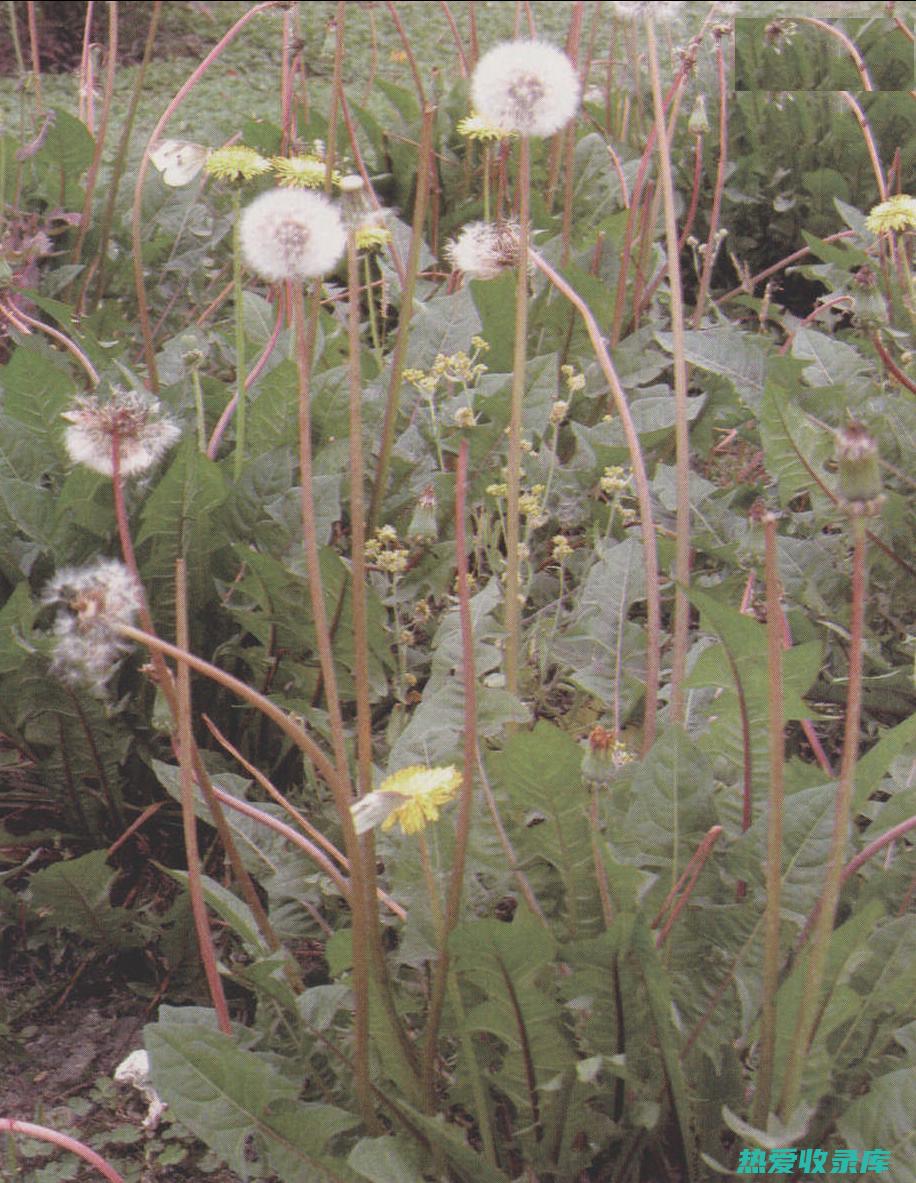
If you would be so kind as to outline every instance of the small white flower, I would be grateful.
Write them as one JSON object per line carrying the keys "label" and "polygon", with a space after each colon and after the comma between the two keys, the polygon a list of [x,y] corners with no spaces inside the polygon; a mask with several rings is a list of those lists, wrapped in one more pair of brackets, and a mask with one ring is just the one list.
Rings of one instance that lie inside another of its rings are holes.
{"label": "small white flower", "polygon": [[581,89],[579,78],[571,61],[562,51],[544,42],[524,40],[500,44],[486,53],[475,69],[471,86],[471,97],[474,108],[489,123],[523,135],[549,136],[563,128],[574,116],[578,107]]}
{"label": "small white flower", "polygon": [[61,416],[72,424],[65,431],[65,443],[70,459],[106,476],[112,476],[114,469],[113,455],[115,437],[118,443],[120,476],[138,475],[152,468],[181,435],[180,428],[162,415],[159,402],[134,391],[126,391],[116,388],[108,402],[102,402],[97,396],[81,396],[76,399],[72,408]]}
{"label": "small white flower", "polygon": [[103,693],[105,684],[130,646],[112,627],[118,624],[132,624],[142,604],[142,592],[126,566],[116,560],[100,559],[85,568],[63,568],[47,586],[42,598],[45,603],[62,605],[54,624],[56,641],[52,670],[66,682],[89,682],[97,694]]}
{"label": "small white flower", "polygon": [[446,246],[446,254],[454,269],[461,271],[469,278],[483,280],[493,279],[507,269],[517,266],[519,251],[519,226],[510,222],[498,223],[476,222],[465,226],[458,238]]}
{"label": "small white flower", "polygon": [[307,191],[277,189],[258,196],[243,212],[240,225],[241,248],[246,264],[258,275],[269,282],[288,280],[302,281],[323,275],[334,267],[342,255],[346,245],[346,235],[338,210],[323,195]]}

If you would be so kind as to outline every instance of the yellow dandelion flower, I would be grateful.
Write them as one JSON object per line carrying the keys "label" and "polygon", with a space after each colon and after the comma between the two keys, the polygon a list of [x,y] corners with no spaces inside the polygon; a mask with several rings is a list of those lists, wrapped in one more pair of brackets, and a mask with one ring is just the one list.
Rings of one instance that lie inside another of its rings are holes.
{"label": "yellow dandelion flower", "polygon": [[492,124],[478,114],[474,113],[458,122],[457,127],[458,133],[470,140],[486,143],[499,142],[515,135],[514,131]]}
{"label": "yellow dandelion flower", "polygon": [[403,769],[386,778],[377,790],[368,794],[352,806],[351,810],[357,834],[361,834],[381,823],[382,829],[388,831],[398,822],[403,833],[409,835],[422,831],[429,822],[438,821],[440,807],[455,798],[462,781],[462,773],[454,766],[436,768],[414,765]]}
{"label": "yellow dandelion flower", "polygon": [[232,182],[247,181],[270,171],[271,166],[270,162],[253,149],[243,145],[236,145],[213,150],[207,158],[204,168],[207,174],[221,180]]}
{"label": "yellow dandelion flower", "polygon": [[[323,189],[327,171],[325,161],[314,155],[302,155],[289,157],[274,157],[271,162],[279,186],[287,188],[300,188]],[[332,173],[332,182],[336,185],[340,180],[340,173],[335,170]]]}
{"label": "yellow dandelion flower", "polygon": [[905,194],[894,196],[874,207],[866,217],[866,226],[873,234],[880,234],[887,231],[902,231],[916,229],[916,198]]}
{"label": "yellow dandelion flower", "polygon": [[379,226],[366,226],[356,230],[356,245],[358,250],[373,250],[380,249],[392,240],[392,232],[386,228]]}

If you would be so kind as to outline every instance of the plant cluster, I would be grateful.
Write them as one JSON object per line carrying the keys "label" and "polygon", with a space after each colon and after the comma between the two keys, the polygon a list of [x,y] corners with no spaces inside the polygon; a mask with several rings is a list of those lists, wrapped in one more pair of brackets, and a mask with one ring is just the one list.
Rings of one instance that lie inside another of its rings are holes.
{"label": "plant cluster", "polygon": [[[463,34],[452,4],[436,9],[454,48],[455,71],[436,80],[411,39],[404,5],[384,10],[412,86],[391,82],[373,56],[373,102],[347,84],[348,39],[355,22],[383,17],[334,4],[326,105],[312,102],[301,11],[269,2],[249,6],[168,101],[126,193],[130,117],[116,149],[107,138],[115,68],[105,76],[99,115],[44,109],[37,52],[21,95],[21,133],[0,135],[0,591],[0,732],[17,774],[29,778],[6,818],[22,845],[37,815],[64,836],[58,858],[29,854],[0,874],[0,931],[38,943],[59,932],[111,955],[140,949],[165,1001],[144,1031],[150,1082],[171,1116],[246,1180],[700,1183],[771,1152],[882,1153],[892,1183],[912,1178],[914,1107],[912,788],[912,487],[915,198],[904,193],[896,111],[844,91],[828,130],[866,161],[841,189],[816,161],[792,194],[760,180],[792,135],[795,99],[756,91],[764,59],[833,79],[851,70],[872,96],[875,45],[913,43],[893,4],[857,20],[748,21],[730,5],[570,5],[564,50],[537,35],[533,6],[519,6],[514,39],[493,46],[473,4]],[[167,136],[182,103],[260,23],[277,35],[279,113],[258,112],[209,145]],[[0,1130],[53,1142],[117,1182],[125,1177],[73,1133],[0,1114]],[[765,214],[767,233],[749,233],[748,205]],[[163,1143],[148,1127],[144,1168]]]}

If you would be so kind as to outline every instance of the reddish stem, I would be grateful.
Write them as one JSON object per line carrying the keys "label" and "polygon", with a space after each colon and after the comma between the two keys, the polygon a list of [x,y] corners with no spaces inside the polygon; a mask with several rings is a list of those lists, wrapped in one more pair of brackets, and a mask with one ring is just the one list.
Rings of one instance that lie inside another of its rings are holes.
{"label": "reddish stem", "polygon": [[871,338],[873,344],[886,369],[899,383],[912,393],[916,393],[916,384],[911,380],[898,367],[889,353],[884,346],[879,333],[875,332]]}
{"label": "reddish stem", "polygon": [[195,69],[170,102],[156,125],[141,159],[135,185],[132,212],[132,254],[139,326],[143,340],[143,349],[147,370],[147,385],[152,392],[157,393],[159,386],[153,338],[149,322],[149,310],[144,279],[142,245],[142,219],[141,215],[143,188],[150,161],[150,152],[158,141],[177,109],[204,74],[242,30],[248,22],[263,11],[275,6],[280,0],[265,0],[244,13]]}
{"label": "reddish stem", "polygon": [[726,84],[725,63],[721,36],[717,35],[715,41],[718,85],[719,89],[719,157],[705,253],[693,321],[693,328],[698,329],[702,321],[703,312],[710,285],[716,254],[716,245],[728,159],[728,108],[729,96]]}
{"label": "reddish stem", "polygon": [[[665,942],[673,925],[688,901],[705,864],[723,829],[720,825],[714,825],[705,835],[684,871],[670,892],[650,927],[657,928],[667,910],[674,903],[668,918],[656,939],[656,947],[660,948]],[[675,898],[683,886],[683,892],[674,904]]]}
{"label": "reddish stem", "polygon": [[[912,816],[888,830],[863,848],[843,869],[840,879],[841,887],[870,859],[878,852],[904,836],[908,832],[916,827],[916,816]],[[819,899],[812,910],[798,939],[795,950],[796,954],[804,944],[820,912],[821,900]]]}
{"label": "reddish stem", "polygon": [[10,1118],[0,1118],[0,1130],[19,1134],[47,1142],[67,1150],[77,1155],[96,1169],[111,1183],[125,1183],[123,1177],[104,1159],[87,1145],[68,1135],[45,1126]]}

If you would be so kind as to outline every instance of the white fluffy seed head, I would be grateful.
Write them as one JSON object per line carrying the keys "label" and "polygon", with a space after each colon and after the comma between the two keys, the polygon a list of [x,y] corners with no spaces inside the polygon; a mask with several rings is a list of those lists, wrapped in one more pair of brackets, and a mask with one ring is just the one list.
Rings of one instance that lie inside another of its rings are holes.
{"label": "white fluffy seed head", "polygon": [[446,254],[454,269],[462,272],[467,278],[482,280],[493,279],[506,270],[518,265],[520,228],[517,223],[509,222],[496,223],[474,222],[464,227],[457,239],[447,245]]}
{"label": "white fluffy seed head", "polygon": [[63,568],[47,586],[42,597],[45,604],[60,606],[54,625],[55,646],[52,670],[66,682],[88,683],[95,693],[103,694],[105,686],[130,645],[114,628],[119,624],[132,624],[142,605],[142,592],[128,569],[117,560],[101,559],[83,568]]}
{"label": "white fluffy seed head", "polygon": [[526,40],[500,44],[483,56],[475,69],[471,86],[471,97],[474,108],[489,123],[526,136],[549,136],[563,128],[575,115],[580,99],[580,82],[572,62],[562,51],[544,42]]}
{"label": "white fluffy seed head", "polygon": [[277,189],[258,196],[243,212],[240,227],[241,246],[244,259],[249,268],[266,281],[274,283],[284,280],[302,281],[324,275],[334,267],[343,254],[346,244],[346,234],[338,211],[325,196],[313,192]]}
{"label": "white fluffy seed head", "polygon": [[181,430],[161,413],[159,402],[134,391],[124,391],[116,388],[108,401],[104,402],[95,396],[78,397],[71,408],[61,416],[72,424],[65,431],[65,443],[70,459],[106,476],[113,476],[115,437],[118,445],[119,467],[122,476],[139,475],[154,466],[179,438]]}

